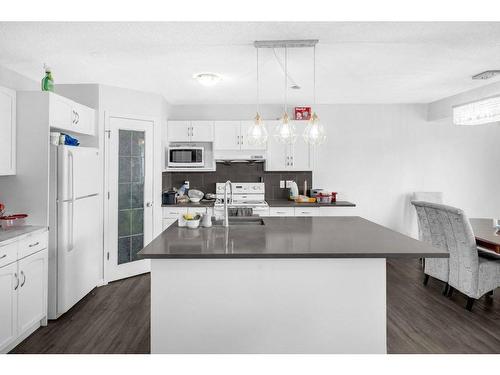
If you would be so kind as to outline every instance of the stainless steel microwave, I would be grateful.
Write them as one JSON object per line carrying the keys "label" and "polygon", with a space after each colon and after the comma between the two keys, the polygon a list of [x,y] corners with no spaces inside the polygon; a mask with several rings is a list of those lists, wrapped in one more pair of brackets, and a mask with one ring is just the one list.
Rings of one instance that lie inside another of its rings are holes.
{"label": "stainless steel microwave", "polygon": [[199,168],[205,166],[205,152],[204,147],[192,146],[172,146],[168,148],[168,168]]}

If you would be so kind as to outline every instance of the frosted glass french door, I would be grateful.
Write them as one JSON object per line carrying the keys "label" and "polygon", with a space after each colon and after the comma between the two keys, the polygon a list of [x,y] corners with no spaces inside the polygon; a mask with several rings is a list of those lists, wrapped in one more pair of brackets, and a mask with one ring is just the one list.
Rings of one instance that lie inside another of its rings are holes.
{"label": "frosted glass french door", "polygon": [[109,195],[108,204],[108,232],[109,259],[107,259],[107,280],[111,281],[149,272],[150,268],[150,261],[138,259],[137,253],[153,239],[153,136],[153,122],[128,118],[109,117],[108,178]]}

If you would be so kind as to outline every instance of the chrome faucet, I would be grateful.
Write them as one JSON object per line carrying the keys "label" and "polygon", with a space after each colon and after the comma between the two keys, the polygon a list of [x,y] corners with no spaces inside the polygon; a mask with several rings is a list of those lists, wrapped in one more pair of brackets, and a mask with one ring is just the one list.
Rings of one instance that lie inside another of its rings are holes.
{"label": "chrome faucet", "polygon": [[228,227],[229,225],[228,205],[228,199],[227,188],[229,185],[230,191],[231,196],[230,194],[231,205],[233,200],[233,195],[232,184],[230,180],[225,181],[224,190],[224,227]]}

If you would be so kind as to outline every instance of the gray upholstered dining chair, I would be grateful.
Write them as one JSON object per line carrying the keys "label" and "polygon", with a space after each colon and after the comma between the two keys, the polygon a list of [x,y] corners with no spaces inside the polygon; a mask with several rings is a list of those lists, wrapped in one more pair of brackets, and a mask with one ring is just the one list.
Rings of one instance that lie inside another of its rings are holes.
{"label": "gray upholstered dining chair", "polygon": [[[429,215],[424,207],[424,203],[439,203],[437,202],[432,202],[415,200],[411,202],[415,207],[418,219],[419,235],[419,239],[437,248],[448,250],[446,246],[441,233],[435,230],[435,219]],[[449,258],[428,258],[423,259],[424,269],[424,285],[427,285],[430,276],[444,282],[445,286],[443,290],[443,294],[446,295],[449,290],[448,280],[449,274]],[[429,196],[433,193],[414,193],[414,197],[429,198],[439,199],[434,196]]]}
{"label": "gray upholstered dining chair", "polygon": [[[445,205],[420,201],[412,201],[416,209],[423,226],[423,231],[430,235],[432,246],[447,249],[450,254],[448,283],[450,287],[448,294],[450,296],[454,288],[468,297],[466,308],[470,311],[475,300],[486,294],[491,294],[500,284],[500,261],[486,258],[479,257],[475,238],[470,224],[464,212],[460,209]],[[431,276],[436,273],[443,272],[443,269],[427,268],[428,258],[426,262],[425,274]]]}

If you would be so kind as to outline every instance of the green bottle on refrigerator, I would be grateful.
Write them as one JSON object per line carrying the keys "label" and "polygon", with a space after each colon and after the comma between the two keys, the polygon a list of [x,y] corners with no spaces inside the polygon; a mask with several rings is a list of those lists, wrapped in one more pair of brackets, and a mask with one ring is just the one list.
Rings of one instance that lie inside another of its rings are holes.
{"label": "green bottle on refrigerator", "polygon": [[49,91],[53,92],[54,90],[54,80],[53,80],[50,67],[45,66],[45,76],[42,80],[41,85],[42,91]]}

